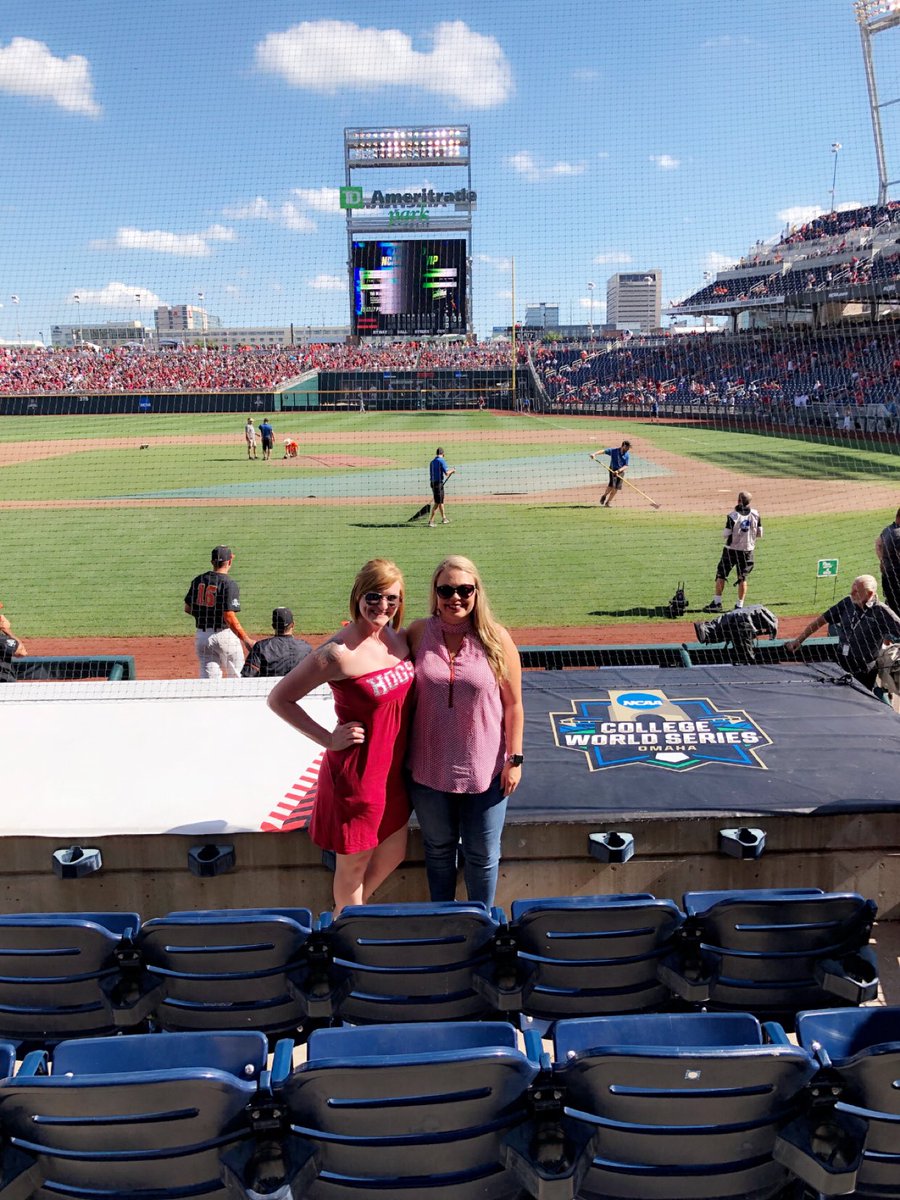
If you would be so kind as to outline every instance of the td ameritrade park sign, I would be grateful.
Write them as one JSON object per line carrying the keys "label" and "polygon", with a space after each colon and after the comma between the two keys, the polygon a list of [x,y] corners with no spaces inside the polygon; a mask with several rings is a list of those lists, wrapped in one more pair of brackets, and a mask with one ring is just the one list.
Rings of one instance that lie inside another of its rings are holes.
{"label": "td ameritrade park sign", "polygon": [[436,191],[431,188],[424,188],[414,192],[386,192],[375,189],[367,199],[359,186],[341,186],[339,190],[340,209],[345,210],[388,210],[388,224],[404,224],[427,225],[430,218],[429,209],[475,205],[478,194],[463,187],[454,191]]}

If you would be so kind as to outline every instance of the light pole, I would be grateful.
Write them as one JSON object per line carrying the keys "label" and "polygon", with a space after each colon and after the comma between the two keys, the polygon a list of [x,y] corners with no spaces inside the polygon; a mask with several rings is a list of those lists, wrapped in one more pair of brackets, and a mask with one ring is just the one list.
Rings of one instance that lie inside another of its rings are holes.
{"label": "light pole", "polygon": [[138,309],[140,342],[142,350],[144,349],[144,333],[142,315],[142,295],[139,291],[135,296],[137,303]]}
{"label": "light pole", "polygon": [[833,171],[831,191],[831,212],[835,213],[835,198],[836,176],[837,162],[838,154],[842,148],[841,142],[832,142],[831,149],[833,156]]}
{"label": "light pole", "polygon": [[592,342],[594,336],[593,321],[594,283],[592,282],[588,282],[587,286],[589,290],[589,338]]}
{"label": "light pole", "polygon": [[80,310],[80,295],[74,294],[73,299],[77,306],[77,312],[78,316],[77,320],[78,326],[78,341],[80,346],[83,346],[83,331],[81,323]]}
{"label": "light pole", "polygon": [[14,304],[16,313],[16,333],[17,343],[21,345],[20,319],[19,316],[19,303],[20,303],[18,295],[13,294],[10,301]]}

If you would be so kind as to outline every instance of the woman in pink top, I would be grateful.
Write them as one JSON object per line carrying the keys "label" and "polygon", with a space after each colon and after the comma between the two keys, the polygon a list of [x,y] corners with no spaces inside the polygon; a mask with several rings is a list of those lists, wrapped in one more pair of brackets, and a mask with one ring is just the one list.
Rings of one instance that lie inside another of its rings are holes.
{"label": "woman in pink top", "polygon": [[[350,597],[351,621],[285,676],[270,692],[267,704],[277,715],[327,750],[319,772],[317,799],[309,834],[316,845],[335,853],[334,899],[336,916],[344,906],[362,904],[400,863],[405,853],[410,809],[404,774],[413,671],[402,623],[404,583],[398,568],[386,559],[368,561],[357,575]],[[296,702],[326,682],[332,687],[337,724],[333,731],[322,727]]]}
{"label": "woman in pink top", "polygon": [[411,623],[407,634],[415,662],[416,698],[410,740],[411,798],[422,833],[431,900],[455,900],[458,845],[462,842],[467,897],[492,906],[498,875],[501,836],[508,798],[521,779],[524,719],[520,657],[508,631],[495,621],[478,570],[468,558],[453,555],[441,561],[432,578],[431,617]]}

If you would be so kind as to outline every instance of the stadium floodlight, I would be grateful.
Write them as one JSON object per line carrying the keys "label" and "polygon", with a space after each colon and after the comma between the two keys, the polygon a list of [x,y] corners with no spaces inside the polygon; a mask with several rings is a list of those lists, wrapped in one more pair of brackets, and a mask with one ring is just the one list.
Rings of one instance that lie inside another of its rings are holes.
{"label": "stadium floodlight", "polygon": [[872,37],[885,32],[900,25],[900,0],[854,0],[854,8],[860,32],[865,70],[879,179],[878,204],[883,207],[887,202],[889,188],[898,181],[890,181],[888,176],[881,122],[881,108],[897,101],[891,99],[883,104],[879,101],[872,47]]}
{"label": "stadium floodlight", "polygon": [[393,127],[371,128],[346,128],[344,137],[346,161],[353,168],[371,167],[414,166],[424,162],[436,166],[452,166],[469,165],[469,125],[457,126],[398,128]]}
{"label": "stadium floodlight", "polygon": [[858,23],[868,28],[870,32],[880,32],[882,28],[887,28],[900,23],[900,0],[854,0],[854,7]]}

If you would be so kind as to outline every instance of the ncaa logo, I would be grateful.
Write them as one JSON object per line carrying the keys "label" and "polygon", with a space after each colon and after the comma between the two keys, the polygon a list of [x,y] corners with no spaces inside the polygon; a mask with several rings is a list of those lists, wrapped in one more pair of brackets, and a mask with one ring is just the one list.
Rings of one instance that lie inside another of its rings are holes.
{"label": "ncaa logo", "polygon": [[658,695],[650,693],[633,692],[619,695],[616,702],[623,707],[643,711],[648,711],[660,707],[664,700]]}

